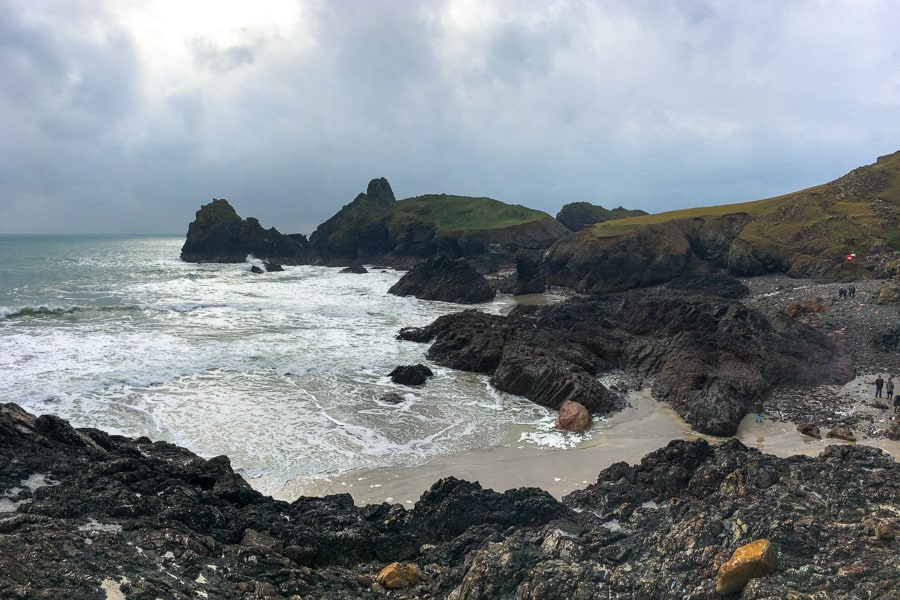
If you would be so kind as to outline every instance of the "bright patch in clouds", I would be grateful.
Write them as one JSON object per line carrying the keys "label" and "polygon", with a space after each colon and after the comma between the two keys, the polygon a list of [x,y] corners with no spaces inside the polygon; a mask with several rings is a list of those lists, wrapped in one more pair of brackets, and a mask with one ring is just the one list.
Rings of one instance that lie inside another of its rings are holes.
{"label": "bright patch in clouds", "polygon": [[893,0],[820,3],[816,0],[709,2],[523,2],[519,0],[258,0],[252,1],[0,0],[0,175],[0,232],[183,232],[199,206],[213,197],[227,197],[240,213],[286,232],[310,232],[379,176],[387,177],[399,198],[440,192],[491,197],[556,213],[565,202],[580,201],[654,211],[763,198],[822,183],[897,149],[900,138],[900,14]]}

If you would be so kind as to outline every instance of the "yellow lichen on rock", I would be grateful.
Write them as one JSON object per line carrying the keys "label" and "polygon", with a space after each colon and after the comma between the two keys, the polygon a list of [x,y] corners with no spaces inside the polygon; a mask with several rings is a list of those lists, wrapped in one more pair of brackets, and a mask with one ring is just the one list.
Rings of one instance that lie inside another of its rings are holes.
{"label": "yellow lichen on rock", "polygon": [[731,558],[718,569],[716,587],[717,592],[722,595],[729,594],[741,590],[747,583],[751,579],[768,575],[774,572],[777,567],[777,557],[775,549],[767,539],[760,539],[740,547],[736,549]]}

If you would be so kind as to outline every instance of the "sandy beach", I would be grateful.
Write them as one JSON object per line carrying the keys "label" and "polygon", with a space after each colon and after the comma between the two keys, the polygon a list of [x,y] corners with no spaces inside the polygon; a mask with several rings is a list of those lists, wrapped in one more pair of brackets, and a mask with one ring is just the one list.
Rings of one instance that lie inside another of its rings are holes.
{"label": "sandy beach", "polygon": [[[358,506],[383,502],[398,503],[410,508],[433,483],[442,478],[451,476],[480,483],[483,487],[501,491],[521,487],[539,487],[560,498],[595,481],[598,473],[615,462],[639,463],[644,455],[666,445],[671,439],[694,439],[702,437],[715,444],[726,440],[695,433],[667,404],[653,401],[648,388],[629,393],[628,400],[631,406],[605,420],[599,420],[593,425],[603,432],[587,444],[569,449],[543,449],[513,445],[447,457],[421,466],[381,469],[353,472],[322,481],[310,486],[308,482],[290,482],[278,491],[265,490],[277,499],[291,501],[302,495],[318,496],[349,492]],[[747,446],[778,456],[801,454],[817,455],[829,444],[842,444],[850,442],[824,438],[820,440],[801,435],[794,424],[767,417],[762,424],[756,424],[754,414],[748,414],[735,437]],[[900,458],[900,443],[882,438],[860,437],[857,443],[881,448],[896,458]],[[859,405],[864,408],[868,389],[862,377],[843,386],[859,397]],[[886,425],[889,415],[881,415]]]}
{"label": "sandy beach", "polygon": [[[599,471],[618,461],[637,464],[646,454],[666,445],[670,440],[704,438],[715,444],[727,439],[698,434],[668,405],[652,399],[649,387],[628,393],[628,408],[605,419],[595,419],[591,439],[568,449],[543,449],[521,443],[451,456],[422,465],[351,472],[313,483],[298,479],[276,489],[256,480],[252,485],[278,499],[292,501],[298,497],[350,493],[357,505],[387,502],[411,507],[432,484],[445,476],[479,482],[483,487],[501,491],[521,487],[539,487],[560,498],[595,481]],[[841,425],[851,428],[859,443],[880,448],[900,459],[900,444],[883,436],[893,414],[883,400],[873,398],[872,383],[878,373],[900,373],[900,364],[895,353],[877,353],[868,341],[873,333],[895,323],[894,312],[870,302],[871,297],[883,283],[869,280],[856,283],[861,293],[855,302],[837,301],[837,284],[770,276],[744,280],[752,291],[745,301],[753,307],[781,310],[795,300],[821,299],[831,307],[813,325],[831,331],[848,345],[858,376],[845,384],[803,388],[777,388],[766,402],[766,417],[763,423],[756,423],[754,414],[747,414],[734,437],[749,447],[778,456],[820,454],[828,444],[854,443],[825,437],[830,427]],[[515,297],[518,304],[549,304],[564,301],[569,291],[561,288],[556,292]],[[821,426],[822,440],[802,435],[797,430],[797,422],[815,421]]]}

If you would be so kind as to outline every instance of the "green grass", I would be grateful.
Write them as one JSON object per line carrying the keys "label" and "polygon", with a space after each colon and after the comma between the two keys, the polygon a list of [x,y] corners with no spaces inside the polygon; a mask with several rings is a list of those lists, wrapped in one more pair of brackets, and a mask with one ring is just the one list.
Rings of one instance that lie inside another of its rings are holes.
{"label": "green grass", "polygon": [[483,231],[507,228],[547,218],[546,213],[518,205],[509,205],[493,199],[446,195],[426,195],[400,201],[396,204],[391,220],[394,226],[403,227],[417,223],[433,224],[441,233],[449,233],[465,231]]}

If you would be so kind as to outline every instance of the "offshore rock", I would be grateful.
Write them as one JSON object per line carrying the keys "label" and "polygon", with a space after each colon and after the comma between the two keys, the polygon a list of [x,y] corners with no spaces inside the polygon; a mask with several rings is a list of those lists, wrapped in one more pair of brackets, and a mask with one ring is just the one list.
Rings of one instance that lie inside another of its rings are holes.
{"label": "offshore rock", "polygon": [[[896,598],[896,506],[900,505],[900,466],[878,448],[840,444],[828,446],[822,455],[781,458],[749,449],[733,439],[715,447],[704,441],[674,441],[632,465],[617,463],[602,471],[593,484],[558,501],[543,491],[527,487],[500,493],[452,477],[437,481],[410,510],[388,503],[357,507],[348,495],[298,498],[291,504],[260,495],[233,471],[226,456],[205,460],[173,444],[109,435],[95,429],[76,429],[57,417],[35,417],[13,404],[0,405],[0,598],[217,598],[235,600],[266,597],[335,600],[401,597],[375,583],[378,572],[395,562],[406,569],[408,587],[399,592],[408,598],[587,600],[594,598],[675,600],[716,597],[716,572],[742,545],[766,539],[778,553],[778,567],[772,574],[750,580],[742,590],[744,599],[815,597],[827,589],[829,599]],[[410,572],[428,574],[416,583]]]}
{"label": "offshore rock", "polygon": [[307,242],[305,236],[296,234],[290,235],[281,234],[274,228],[264,229],[256,218],[241,219],[226,199],[213,199],[210,203],[203,206],[196,213],[195,220],[190,223],[186,239],[181,251],[181,260],[187,262],[243,263],[248,255],[260,257],[270,261],[292,265],[303,264]]}
{"label": "offshore rock", "polygon": [[393,382],[405,385],[421,385],[425,383],[428,377],[433,376],[433,372],[426,366],[421,364],[416,365],[398,366],[389,374]]}
{"label": "offshore rock", "polygon": [[621,396],[602,385],[595,376],[602,372],[623,370],[651,383],[654,398],[666,401],[699,432],[722,436],[733,435],[755,398],[765,397],[778,385],[820,385],[824,380],[841,385],[856,376],[844,347],[822,332],[777,313],[767,316],[737,301],[710,295],[692,295],[666,290],[642,290],[616,294],[575,297],[554,306],[518,306],[506,317],[466,312],[443,316],[422,330],[413,331],[407,339],[434,340],[427,353],[428,359],[452,368],[490,374],[493,386],[556,409],[566,400],[580,402],[592,413],[614,411],[624,406]]}
{"label": "offshore rock", "polygon": [[434,300],[464,304],[472,304],[486,302],[494,298],[495,292],[484,277],[470,267],[465,260],[452,260],[442,255],[419,264],[408,272],[388,290],[389,293],[400,296],[413,296],[425,300]]}

